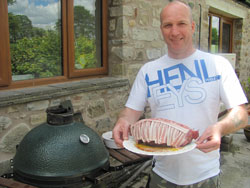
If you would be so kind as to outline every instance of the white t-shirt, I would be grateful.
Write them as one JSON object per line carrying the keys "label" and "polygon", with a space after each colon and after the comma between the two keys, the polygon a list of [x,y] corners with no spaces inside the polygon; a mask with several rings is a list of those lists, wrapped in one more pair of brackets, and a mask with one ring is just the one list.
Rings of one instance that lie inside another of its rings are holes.
{"label": "white t-shirt", "polygon": [[[136,77],[127,102],[125,106],[138,111],[143,111],[147,104],[150,105],[152,117],[163,118],[169,119],[186,125],[193,129],[198,130],[201,136],[207,127],[217,122],[221,102],[223,102],[227,109],[234,107],[241,104],[248,103],[234,70],[228,60],[220,56],[211,54],[196,50],[192,55],[184,59],[173,59],[166,55],[156,60],[143,65]],[[219,165],[219,150],[213,151],[208,153],[204,153],[197,149],[195,149],[189,152],[177,155],[169,156],[155,156],[156,163],[153,170],[160,176],[170,182],[180,185],[186,185],[193,184],[216,175],[220,172]]]}

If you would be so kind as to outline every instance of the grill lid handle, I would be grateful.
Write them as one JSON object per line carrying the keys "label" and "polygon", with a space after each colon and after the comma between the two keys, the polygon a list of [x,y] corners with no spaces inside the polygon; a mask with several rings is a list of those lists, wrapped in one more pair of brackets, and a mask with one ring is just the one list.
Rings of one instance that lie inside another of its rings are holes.
{"label": "grill lid handle", "polygon": [[51,125],[63,125],[68,124],[73,122],[73,119],[74,113],[72,104],[70,100],[65,100],[67,101],[63,101],[60,105],[47,108],[46,112],[47,114],[47,123]]}

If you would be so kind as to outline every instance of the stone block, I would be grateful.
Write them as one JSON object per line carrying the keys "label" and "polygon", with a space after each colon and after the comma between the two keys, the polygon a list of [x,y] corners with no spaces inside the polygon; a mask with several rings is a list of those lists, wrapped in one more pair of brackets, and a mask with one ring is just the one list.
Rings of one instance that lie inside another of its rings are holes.
{"label": "stone block", "polygon": [[23,123],[21,123],[9,131],[4,136],[0,141],[0,151],[2,152],[11,153],[15,153],[16,149],[16,147],[27,133],[28,133],[30,129],[27,124]]}
{"label": "stone block", "polygon": [[47,118],[47,116],[46,112],[41,113],[35,114],[30,116],[30,123],[32,126],[33,127],[34,127],[46,122]]}
{"label": "stone block", "polygon": [[233,139],[233,135],[226,135],[221,138],[221,143],[230,144],[232,143]]}
{"label": "stone block", "polygon": [[110,118],[103,118],[105,119],[101,119],[97,121],[96,125],[96,129],[97,129],[99,134],[101,134],[107,131],[108,131],[112,130],[112,126],[113,128]]}
{"label": "stone block", "polygon": [[12,122],[10,118],[5,116],[0,116],[0,132],[1,134],[2,130],[5,130],[9,127]]}
{"label": "stone block", "polygon": [[126,72],[125,65],[121,64],[114,64],[113,66],[112,64],[111,75],[117,76],[120,75],[118,76],[125,75],[127,71]]}
{"label": "stone block", "polygon": [[129,26],[132,27],[136,26],[136,21],[134,20],[129,20]]}
{"label": "stone block", "polygon": [[122,1],[124,0],[113,0],[113,5],[122,5]]}
{"label": "stone block", "polygon": [[223,151],[228,152],[230,149],[231,148],[231,144],[221,143],[220,147],[220,151]]}
{"label": "stone block", "polygon": [[88,115],[92,118],[98,117],[102,115],[106,112],[104,100],[102,99],[98,100],[95,101],[91,102],[90,103],[90,104],[87,109]]}
{"label": "stone block", "polygon": [[221,140],[220,150],[222,151],[226,151],[227,152],[232,148],[233,136],[234,135],[226,135],[222,137]]}
{"label": "stone block", "polygon": [[7,113],[12,113],[20,111],[19,110],[17,106],[15,105],[11,106],[10,105],[7,109]]}
{"label": "stone block", "polygon": [[110,10],[110,15],[111,17],[115,17],[122,16],[123,12],[122,7],[112,7],[108,10]]}
{"label": "stone block", "polygon": [[115,36],[118,38],[123,37],[121,38],[126,38],[128,35],[128,31],[129,27],[127,19],[124,17],[119,17],[117,20],[117,25],[115,33]]}
{"label": "stone block", "polygon": [[124,107],[125,101],[126,101],[124,96],[122,95],[119,95],[115,96],[111,99],[109,101],[109,109],[113,111],[118,109],[122,109],[120,108]]}
{"label": "stone block", "polygon": [[151,60],[161,57],[161,50],[159,49],[149,49],[146,51],[148,59]]}
{"label": "stone block", "polygon": [[157,28],[161,28],[160,27],[161,24],[159,19],[153,19],[153,21],[152,26]]}
{"label": "stone block", "polygon": [[126,61],[135,59],[135,51],[133,47],[129,47],[127,46],[126,48],[126,46],[122,48],[120,47],[113,47],[111,50],[112,52],[122,60]]}
{"label": "stone block", "polygon": [[123,15],[126,16],[134,16],[135,14],[135,8],[131,7],[133,6],[129,6],[125,5],[127,6],[123,6]]}
{"label": "stone block", "polygon": [[116,23],[116,20],[115,19],[111,19],[109,22],[109,31],[114,31],[116,27],[115,28]]}
{"label": "stone block", "polygon": [[132,33],[133,31],[132,38],[135,40],[144,41],[148,41],[150,42],[155,40],[159,40],[159,36],[156,31],[152,30],[144,29],[133,28]]}
{"label": "stone block", "polygon": [[27,107],[29,111],[44,110],[44,111],[48,108],[49,104],[49,101],[47,100],[43,101],[41,101],[31,102],[27,104]]}

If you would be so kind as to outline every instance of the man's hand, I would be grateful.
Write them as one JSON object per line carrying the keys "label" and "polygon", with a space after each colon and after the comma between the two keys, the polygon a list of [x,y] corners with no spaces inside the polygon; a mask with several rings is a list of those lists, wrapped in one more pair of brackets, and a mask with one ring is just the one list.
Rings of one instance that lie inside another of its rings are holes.
{"label": "man's hand", "polygon": [[222,136],[235,132],[240,129],[245,127],[247,124],[247,113],[246,108],[244,104],[242,104],[231,109],[227,111],[229,111],[225,118],[224,118],[215,124],[208,127],[201,136],[196,143],[197,143],[197,148],[204,152],[209,152],[217,149],[220,147],[221,139]]}
{"label": "man's hand", "polygon": [[116,144],[121,147],[123,147],[123,142],[124,140],[128,140],[129,134],[129,129],[130,125],[129,122],[122,118],[120,118],[117,122],[113,130],[113,139],[114,139]]}
{"label": "man's hand", "polygon": [[217,149],[220,148],[221,140],[221,132],[218,125],[216,124],[211,126],[210,126],[206,129],[202,135],[198,140],[196,143],[197,144],[197,148],[206,153]]}
{"label": "man's hand", "polygon": [[130,124],[134,123],[141,117],[142,113],[141,111],[137,111],[129,108],[125,108],[120,114],[117,122],[113,130],[113,139],[114,139],[116,144],[121,147],[122,146],[123,148],[123,142],[124,140],[128,140],[129,136],[129,132]]}

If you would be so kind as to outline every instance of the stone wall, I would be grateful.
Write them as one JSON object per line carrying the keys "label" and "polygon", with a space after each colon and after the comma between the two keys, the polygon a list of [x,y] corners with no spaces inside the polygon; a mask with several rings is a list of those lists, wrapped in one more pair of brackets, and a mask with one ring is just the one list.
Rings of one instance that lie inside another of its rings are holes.
{"label": "stone wall", "polygon": [[[241,46],[241,48],[239,52],[238,59],[237,59],[239,63],[237,64],[238,66],[239,71],[240,75],[240,79],[246,81],[248,77],[249,79],[250,77],[250,55],[249,51],[250,47],[250,32],[249,34],[250,26],[250,9],[248,9],[248,13],[247,18],[238,22],[236,22],[236,25],[238,25],[238,23],[242,23],[241,32],[235,32],[236,36],[238,36],[235,40],[235,45],[237,48],[237,42],[240,42],[238,46]],[[242,39],[240,40],[236,40],[240,38]]]}

